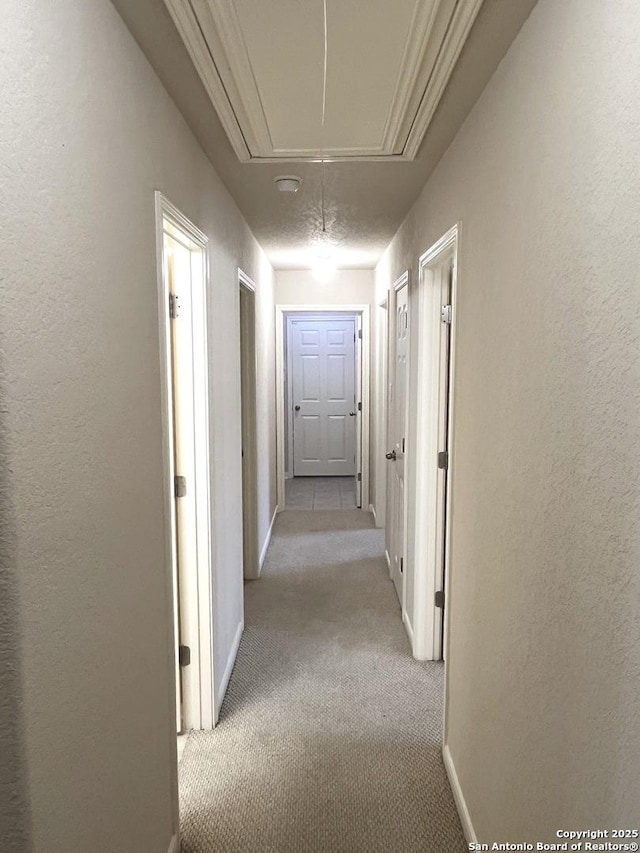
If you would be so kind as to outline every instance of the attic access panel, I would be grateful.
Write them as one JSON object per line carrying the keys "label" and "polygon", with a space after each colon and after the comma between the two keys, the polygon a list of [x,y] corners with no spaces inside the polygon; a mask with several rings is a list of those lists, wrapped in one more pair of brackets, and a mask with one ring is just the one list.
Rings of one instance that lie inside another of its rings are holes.
{"label": "attic access panel", "polygon": [[325,124],[322,128],[322,104],[324,69],[324,21],[322,0],[164,0],[240,161],[264,161],[330,159],[414,159],[483,0],[327,0],[327,83]]}

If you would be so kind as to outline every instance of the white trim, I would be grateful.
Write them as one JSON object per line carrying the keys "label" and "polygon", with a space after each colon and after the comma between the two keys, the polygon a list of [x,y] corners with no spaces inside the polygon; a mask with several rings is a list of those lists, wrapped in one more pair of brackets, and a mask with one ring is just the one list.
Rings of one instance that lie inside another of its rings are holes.
{"label": "white trim", "polygon": [[215,716],[216,723],[218,722],[220,709],[226,693],[231,676],[235,663],[244,628],[244,620],[242,620],[237,627],[227,661],[218,692],[216,697]]}
{"label": "white trim", "polygon": [[180,853],[180,840],[178,834],[174,834],[171,839],[168,849],[167,853]]}
{"label": "white trim", "polygon": [[256,293],[257,289],[256,285],[252,279],[238,266],[238,278],[241,285],[252,292]]}
{"label": "white trim", "polygon": [[[240,338],[240,363],[241,367],[240,388],[241,392],[242,426],[242,442],[244,457],[242,461],[243,509],[243,571],[245,579],[257,579],[260,574],[258,531],[258,495],[257,472],[258,468],[257,421],[257,392],[258,360],[256,327],[257,321],[256,286],[252,279],[238,267],[238,315]],[[249,307],[249,317],[243,313],[243,299],[245,308]],[[245,484],[248,488],[245,495]]]}
{"label": "white trim", "polygon": [[377,528],[377,518],[375,509],[374,505],[370,503],[369,506],[369,511],[372,515],[373,516],[374,524]]}
{"label": "white trim", "polygon": [[[423,140],[473,24],[484,0],[448,0],[448,4],[440,3],[440,7],[453,6],[453,14],[449,13],[441,23],[445,33],[436,39],[431,39],[424,52],[435,53],[435,57],[428,59],[429,77],[422,91],[421,99],[416,112],[412,117],[412,123],[402,155],[404,160],[414,160],[418,153]],[[435,21],[433,31],[437,28],[439,22]]]}
{"label": "white trim", "polygon": [[[374,417],[376,440],[376,445],[372,449],[376,481],[375,495],[376,513],[376,526],[383,529],[386,525],[387,511],[387,491],[386,458],[388,435],[388,345],[389,323],[389,297],[388,292],[378,304],[376,312],[376,328],[375,333],[376,345],[373,386],[377,390]],[[384,488],[379,488],[382,481]],[[384,471],[384,477],[380,476]]]}
{"label": "white trim", "polygon": [[249,161],[251,155],[243,134],[222,82],[199,23],[194,14],[191,5],[175,0],[165,0],[165,4],[192,60],[211,102],[214,106],[234,150],[240,161]]}
{"label": "white trim", "polygon": [[280,162],[284,160],[312,160],[329,157],[334,160],[365,159],[391,161],[414,160],[483,0],[444,0],[431,4],[418,4],[410,27],[388,116],[379,140],[370,145],[327,149],[275,148],[259,87],[247,48],[234,0],[210,0],[193,5],[182,0],[164,0],[166,5],[232,145],[240,161]]}
{"label": "white trim", "polygon": [[409,616],[406,610],[403,610],[402,615],[402,621],[406,631],[410,644],[412,652],[413,654],[414,646],[414,633]]}
{"label": "white trim", "polygon": [[472,823],[469,811],[458,777],[450,750],[449,745],[443,746],[443,760],[464,834],[466,840],[468,844],[477,844],[478,842],[476,833]]}
{"label": "white trim", "polygon": [[[176,595],[174,586],[173,539],[174,521],[170,489],[173,475],[172,431],[170,427],[171,403],[168,376],[170,361],[167,336],[168,310],[164,278],[164,240],[162,220],[162,195],[156,191],[154,197],[156,233],[156,269],[158,300],[158,330],[162,424],[163,487],[165,574],[167,601],[167,621],[171,627],[167,634],[168,641],[169,683],[168,697],[169,705],[169,718],[172,722],[169,727],[170,754],[174,754],[175,737],[179,726],[177,720],[179,698],[178,694],[176,650]],[[177,755],[176,760],[171,762],[170,775],[170,791],[173,827],[179,834],[179,809]]]}
{"label": "white trim", "polygon": [[[412,511],[409,524],[408,565],[414,579],[413,623],[414,629],[414,656],[422,661],[442,659],[442,620],[446,616],[435,604],[435,593],[443,588],[443,574],[448,575],[451,533],[451,472],[453,461],[453,436],[452,419],[454,392],[455,333],[457,308],[456,272],[459,230],[457,224],[420,257],[418,287],[413,299],[415,343],[413,349],[415,360],[411,378],[413,402],[410,445],[413,452],[408,497]],[[449,425],[444,420],[446,349],[445,327],[441,320],[443,276],[448,274],[450,262],[454,269],[451,294],[452,314],[449,372]],[[440,470],[436,463],[438,452],[442,450],[443,432],[448,429],[449,466],[447,471]],[[445,508],[442,497],[447,486],[446,530],[444,526]],[[446,544],[444,566],[441,554]],[[445,606],[449,598],[445,593]]]}
{"label": "white trim", "polygon": [[[207,295],[209,278],[208,237],[184,216],[160,191],[155,191],[157,262],[157,277],[160,333],[161,389],[163,412],[164,501],[165,507],[165,546],[169,555],[168,570],[171,577],[173,572],[171,560],[175,520],[173,490],[173,415],[170,382],[171,369],[170,320],[168,311],[169,293],[164,268],[164,220],[168,220],[200,248],[203,254],[202,288],[193,294],[193,348],[203,356],[199,361],[201,374],[194,400],[194,420],[196,489],[197,499],[195,522],[198,558],[192,585],[197,591],[197,600],[189,602],[191,621],[197,628],[190,641],[195,659],[190,672],[191,688],[182,695],[186,728],[209,729],[214,727],[215,694],[213,664],[213,598],[215,594],[212,567],[211,516],[211,465],[209,449],[210,415],[208,388]],[[171,582],[171,602],[175,598]],[[172,691],[178,689],[173,681]]]}
{"label": "white trim", "polygon": [[362,445],[362,511],[368,512],[370,496],[370,363],[371,349],[370,326],[370,305],[297,305],[277,304],[275,308],[276,352],[276,463],[277,503],[280,508],[286,509],[285,481],[285,443],[284,438],[286,430],[284,406],[284,339],[286,332],[284,318],[288,313],[296,314],[323,313],[360,314],[362,318],[362,411],[361,415]]}
{"label": "white trim", "polygon": [[262,569],[271,540],[273,528],[279,511],[278,505],[276,505],[271,522],[264,541],[259,560],[259,564],[260,572]]}
{"label": "white trim", "polygon": [[389,553],[387,549],[385,548],[384,554],[389,574],[391,573],[391,562]]}

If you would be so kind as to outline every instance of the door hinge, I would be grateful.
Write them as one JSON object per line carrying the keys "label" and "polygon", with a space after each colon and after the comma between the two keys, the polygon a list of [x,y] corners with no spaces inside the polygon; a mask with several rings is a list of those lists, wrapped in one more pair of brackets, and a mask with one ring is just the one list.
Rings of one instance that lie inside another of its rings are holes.
{"label": "door hinge", "polygon": [[362,481],[362,475],[359,471],[359,473],[357,473],[357,481],[360,482]]}
{"label": "door hinge", "polygon": [[438,468],[444,470],[448,470],[449,460],[449,455],[447,451],[443,451],[438,453]]}
{"label": "door hinge", "polygon": [[180,667],[185,667],[190,665],[191,661],[191,651],[189,646],[185,645],[179,645],[178,652],[178,662]]}
{"label": "door hinge", "polygon": [[174,476],[174,494],[176,498],[180,498],[186,496],[187,492],[186,476]]}
{"label": "door hinge", "polygon": [[403,571],[404,559],[402,556],[400,559],[400,563],[399,568],[400,574],[403,574]]}
{"label": "door hinge", "polygon": [[362,339],[362,329],[358,330],[358,339]]}
{"label": "door hinge", "polygon": [[451,304],[447,304],[442,306],[441,313],[441,320],[443,323],[450,324],[452,323],[452,308]]}
{"label": "door hinge", "polygon": [[436,591],[435,596],[435,606],[439,608],[444,609],[445,599],[445,594],[443,590],[439,590],[441,591]]}
{"label": "door hinge", "polygon": [[357,407],[358,411],[362,412],[362,402],[358,402]]}
{"label": "door hinge", "polygon": [[179,315],[180,304],[179,303],[178,295],[176,294],[169,293],[169,317],[172,319],[176,319]]}
{"label": "door hinge", "polygon": [[402,451],[404,454],[405,450],[405,439],[403,436],[402,441]]}

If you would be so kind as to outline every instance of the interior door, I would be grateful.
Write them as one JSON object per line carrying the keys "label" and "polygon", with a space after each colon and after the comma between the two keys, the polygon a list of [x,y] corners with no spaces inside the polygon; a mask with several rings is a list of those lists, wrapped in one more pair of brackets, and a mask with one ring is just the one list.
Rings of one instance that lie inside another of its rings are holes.
{"label": "interior door", "polygon": [[291,320],[293,433],[294,457],[294,476],[354,476],[356,472],[356,446],[357,416],[355,356],[356,352],[356,331],[354,319],[327,319]]}
{"label": "interior door", "polygon": [[[192,351],[191,308],[191,254],[187,248],[169,236],[165,236],[166,265],[169,289],[175,307],[174,318],[170,323],[171,365],[171,386],[173,425],[173,472],[175,476],[172,500],[175,521],[173,527],[174,584],[177,589],[175,618],[178,626],[177,642],[187,644],[193,653],[197,653],[197,641],[191,601],[197,601],[197,592],[190,586],[193,573],[185,567],[194,565],[197,558],[195,490],[192,475],[195,465],[194,416],[194,385]],[[177,709],[179,730],[183,729],[185,700],[193,707],[199,706],[200,699],[192,667],[178,667],[176,675],[177,700],[182,706]]]}
{"label": "interior door", "polygon": [[257,516],[258,512],[256,479],[257,461],[255,400],[256,396],[255,304],[255,294],[241,285],[239,289],[240,313],[241,410],[242,452],[243,545],[243,565],[245,578],[252,579],[259,577],[259,560],[257,536]]}
{"label": "interior door", "polygon": [[358,314],[356,317],[356,349],[355,372],[355,386],[356,384],[355,397],[356,403],[352,411],[355,412],[356,432],[356,470],[355,475],[356,506],[362,509],[362,472],[363,468],[362,457],[362,367],[363,362],[362,353],[362,315]]}
{"label": "interior door", "polygon": [[395,314],[393,326],[392,362],[390,366],[391,380],[389,391],[389,434],[391,446],[387,454],[388,463],[387,472],[389,500],[387,534],[387,549],[390,565],[390,575],[395,587],[401,606],[403,606],[403,578],[405,555],[405,458],[408,348],[409,344],[408,303],[408,284],[404,283],[395,293]]}
{"label": "interior door", "polygon": [[[447,523],[449,480],[449,432],[451,401],[451,316],[448,322],[442,323],[440,344],[442,369],[441,396],[439,403],[439,431],[441,452],[445,455],[446,461],[444,468],[439,465],[438,496],[440,507],[438,527],[438,538],[441,543],[441,550],[439,556],[439,566],[436,570],[440,576],[440,588],[444,596],[445,582],[445,570],[447,559]],[[441,301],[443,306],[452,306],[453,279],[454,270],[452,265],[442,274],[441,285]],[[444,597],[436,604],[435,622],[438,627],[440,656],[444,657]]]}

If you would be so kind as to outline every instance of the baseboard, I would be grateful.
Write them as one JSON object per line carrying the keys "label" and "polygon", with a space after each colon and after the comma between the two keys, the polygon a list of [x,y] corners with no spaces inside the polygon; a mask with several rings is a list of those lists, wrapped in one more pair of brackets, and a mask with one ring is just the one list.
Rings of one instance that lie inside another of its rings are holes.
{"label": "baseboard", "polygon": [[470,816],[469,811],[458,778],[454,763],[450,752],[449,745],[443,746],[443,759],[444,763],[465,837],[469,844],[478,844],[477,837]]}
{"label": "baseboard", "polygon": [[372,514],[374,521],[375,526],[377,527],[377,518],[375,508],[373,504],[369,504],[369,512]]}
{"label": "baseboard", "polygon": [[167,853],[179,853],[180,849],[179,838],[177,834],[172,836]]}
{"label": "baseboard", "polygon": [[258,575],[261,572],[269,545],[271,540],[273,528],[279,511],[278,505],[276,504],[272,519],[264,541],[259,560],[259,570]]}
{"label": "baseboard", "polygon": [[220,708],[224,699],[236,658],[239,646],[242,636],[244,628],[244,619],[239,624],[234,637],[223,676],[219,688],[216,692],[215,699],[215,722],[217,723]]}
{"label": "baseboard", "polygon": [[412,652],[414,648],[414,632],[406,610],[403,610],[402,616],[402,620],[409,639]]}
{"label": "baseboard", "polygon": [[387,565],[389,571],[389,575],[391,575],[391,563],[390,556],[387,550],[385,548],[385,557]]}

